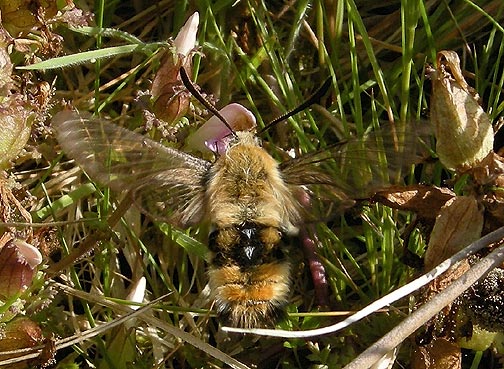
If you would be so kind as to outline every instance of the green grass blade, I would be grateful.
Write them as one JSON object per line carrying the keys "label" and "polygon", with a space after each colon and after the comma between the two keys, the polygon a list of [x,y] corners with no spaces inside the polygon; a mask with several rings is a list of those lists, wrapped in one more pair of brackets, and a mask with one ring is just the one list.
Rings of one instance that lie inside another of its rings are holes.
{"label": "green grass blade", "polygon": [[83,52],[81,53],[64,56],[47,60],[30,65],[17,67],[17,69],[28,70],[46,70],[62,68],[81,64],[94,61],[98,59],[102,59],[107,58],[129,54],[129,53],[142,48],[137,44],[131,44],[129,45],[124,45]]}

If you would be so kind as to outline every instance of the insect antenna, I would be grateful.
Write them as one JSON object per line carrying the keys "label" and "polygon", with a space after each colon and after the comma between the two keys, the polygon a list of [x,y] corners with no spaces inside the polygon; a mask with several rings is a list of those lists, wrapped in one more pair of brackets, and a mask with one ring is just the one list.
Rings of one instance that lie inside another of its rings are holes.
{"label": "insect antenna", "polygon": [[181,67],[179,71],[180,71],[181,78],[185,86],[197,100],[216,116],[217,116],[230,131],[233,136],[236,137],[236,134],[224,117],[221,115],[214,105],[207,100],[197,89],[189,77],[184,67]]}
{"label": "insect antenna", "polygon": [[297,107],[276,118],[272,121],[267,124],[264,128],[260,130],[258,134],[261,134],[275,125],[280,122],[287,119],[292,116],[312,105],[315,103],[319,102],[321,98],[325,95],[332,83],[330,76],[323,84],[323,85],[316,90],[309,98]]}

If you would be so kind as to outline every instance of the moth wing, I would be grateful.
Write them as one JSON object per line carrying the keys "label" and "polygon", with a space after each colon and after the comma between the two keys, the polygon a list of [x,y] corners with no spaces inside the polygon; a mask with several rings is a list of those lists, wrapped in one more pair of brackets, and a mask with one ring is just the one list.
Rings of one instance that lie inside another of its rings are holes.
{"label": "moth wing", "polygon": [[[361,199],[368,198],[376,192],[392,185],[401,183],[408,169],[423,158],[422,152],[425,147],[424,142],[428,136],[427,130],[413,126],[403,133],[392,132],[385,129],[369,133],[362,139],[353,139],[345,141],[282,163],[280,167],[286,183],[294,187],[303,186],[309,190],[312,204],[316,207],[313,199],[330,204],[328,210],[327,205],[319,205],[326,208],[322,213],[329,213],[342,210],[354,203],[353,199]],[[397,137],[402,137],[399,144]]]}
{"label": "moth wing", "polygon": [[55,115],[52,122],[58,140],[64,152],[73,159],[96,181],[109,186],[116,191],[130,191],[136,203],[143,212],[155,218],[164,219],[181,226],[198,223],[203,215],[204,177],[210,166],[209,162],[160,144],[141,135],[102,120],[82,118],[78,114],[68,111],[64,111]]}

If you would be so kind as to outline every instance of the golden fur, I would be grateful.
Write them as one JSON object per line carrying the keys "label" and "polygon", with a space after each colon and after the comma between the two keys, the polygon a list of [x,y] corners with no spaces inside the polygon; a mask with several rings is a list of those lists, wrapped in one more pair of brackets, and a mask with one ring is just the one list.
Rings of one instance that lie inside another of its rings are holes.
{"label": "golden fur", "polygon": [[[238,139],[211,168],[206,195],[206,202],[210,220],[216,228],[215,246],[213,252],[220,255],[219,262],[215,257],[209,271],[210,286],[220,313],[228,317],[231,324],[244,327],[254,327],[271,323],[282,305],[287,302],[289,290],[290,264],[283,258],[282,247],[282,234],[296,234],[299,217],[298,204],[282,178],[277,163],[265,150],[260,147],[253,134],[249,132],[237,132]],[[245,257],[245,265],[239,265],[238,256],[249,243],[254,245],[251,250],[256,251],[259,247],[262,254],[250,261]],[[248,234],[250,238],[244,237]]]}
{"label": "golden fur", "polygon": [[299,218],[299,211],[291,193],[281,177],[277,162],[262,148],[257,143],[253,134],[249,132],[237,132],[238,140],[213,166],[210,172],[210,179],[207,189],[207,201],[210,218],[218,229],[233,224],[239,224],[249,220],[258,224],[282,229],[288,232],[296,233],[295,223]]}
{"label": "golden fur", "polygon": [[218,268],[211,267],[209,271],[210,287],[214,292],[214,296],[219,313],[226,315],[233,325],[245,327],[256,327],[270,323],[275,319],[279,309],[287,302],[289,291],[290,264],[286,262],[259,265],[252,270],[244,272],[237,266],[230,266]]}

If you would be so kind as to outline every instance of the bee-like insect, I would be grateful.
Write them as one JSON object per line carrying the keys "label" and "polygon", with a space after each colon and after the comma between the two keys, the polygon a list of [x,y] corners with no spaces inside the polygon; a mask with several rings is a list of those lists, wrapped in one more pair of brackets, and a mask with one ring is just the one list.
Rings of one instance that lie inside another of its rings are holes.
{"label": "bee-like insect", "polygon": [[[210,263],[208,272],[210,289],[218,311],[231,325],[243,327],[256,327],[270,324],[277,317],[288,300],[290,291],[291,265],[287,254],[290,247],[289,237],[296,235],[305,217],[302,195],[311,189],[322,189],[326,198],[333,194],[335,199],[341,193],[339,180],[324,173],[324,165],[338,165],[338,159],[343,159],[348,146],[338,145],[282,163],[277,162],[262,146],[253,131],[236,131],[223,138],[224,150],[217,154],[213,163],[181,151],[167,147],[145,137],[102,120],[84,119],[71,112],[60,112],[52,119],[58,140],[64,152],[71,157],[93,178],[118,191],[131,191],[135,201],[146,213],[161,217],[182,228],[207,220],[213,229],[209,237]],[[353,151],[364,165],[359,180],[383,171],[375,166],[376,142],[369,147],[360,142]],[[405,153],[387,164],[393,167],[403,167],[404,159],[410,164],[411,154]],[[411,145],[407,151],[413,153],[417,150]]]}

